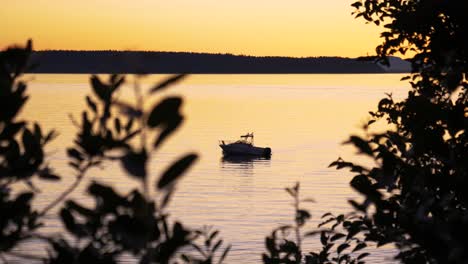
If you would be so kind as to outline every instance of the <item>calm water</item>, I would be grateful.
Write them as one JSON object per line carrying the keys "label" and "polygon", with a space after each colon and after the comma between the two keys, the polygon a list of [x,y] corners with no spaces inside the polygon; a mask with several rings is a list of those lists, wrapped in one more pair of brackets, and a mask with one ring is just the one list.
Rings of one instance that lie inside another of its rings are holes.
{"label": "calm water", "polygon": [[[165,93],[182,95],[186,99],[183,111],[188,118],[182,127],[157,154],[151,165],[152,174],[155,179],[166,166],[184,153],[195,151],[201,155],[201,159],[178,185],[177,192],[170,206],[171,215],[175,219],[183,219],[184,224],[193,227],[211,225],[221,230],[223,238],[234,247],[228,257],[228,263],[259,263],[264,247],[264,237],[279,225],[291,223],[293,215],[289,197],[283,189],[300,180],[302,196],[315,198],[317,203],[305,205],[312,211],[313,221],[306,229],[313,229],[324,212],[345,213],[351,211],[346,200],[358,197],[349,187],[350,174],[326,167],[339,156],[349,160],[363,160],[353,150],[340,144],[352,133],[361,133],[360,127],[367,121],[367,111],[375,109],[378,101],[386,93],[393,93],[396,98],[404,97],[408,89],[407,84],[399,81],[402,75],[195,75]],[[44,186],[46,191],[41,193],[37,208],[41,207],[56,196],[73,178],[66,164],[65,146],[69,146],[75,132],[68,115],[77,115],[84,106],[84,95],[90,93],[87,75],[35,75],[26,77],[30,82],[31,99],[22,114],[29,119],[36,119],[49,129],[54,128],[60,132],[60,137],[48,148],[52,156],[51,163],[65,178],[62,183]],[[237,139],[242,133],[255,132],[255,145],[272,147],[273,153],[271,160],[260,160],[244,162],[223,160],[220,149],[217,144],[219,139]],[[108,164],[104,170],[90,171],[88,178],[112,184],[123,192],[139,186],[123,174],[118,164]],[[391,249],[379,249],[368,259],[368,263],[388,263],[391,256]],[[58,232],[62,227],[51,218],[47,224],[46,232]],[[164,76],[155,76],[144,79],[143,86],[147,87]],[[317,239],[310,239],[306,244],[307,250],[319,247]],[[86,182],[72,196],[77,199],[86,200],[82,195]],[[123,97],[130,96],[131,84],[122,93]]]}

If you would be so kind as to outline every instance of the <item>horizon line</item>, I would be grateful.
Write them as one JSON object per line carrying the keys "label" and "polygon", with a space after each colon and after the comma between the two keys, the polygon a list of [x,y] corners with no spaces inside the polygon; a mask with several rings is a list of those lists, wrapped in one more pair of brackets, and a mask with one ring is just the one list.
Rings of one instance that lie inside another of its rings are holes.
{"label": "horizon line", "polygon": [[[191,51],[167,51],[145,50],[114,50],[110,49],[104,50],[105,49],[89,50],[63,49],[48,49],[34,50],[33,48],[33,52],[123,52],[131,52],[138,53],[136,52],[147,53],[182,53],[189,54],[212,55],[222,55],[240,57],[266,58],[289,58],[298,59],[321,58],[337,58],[356,59],[368,57],[372,57],[369,55],[354,57],[347,57],[334,55],[306,56],[295,56],[275,55],[271,55],[263,56],[242,54],[228,53],[224,53],[220,52],[216,53],[207,52]],[[396,57],[402,59],[402,58],[395,56],[390,57]]]}

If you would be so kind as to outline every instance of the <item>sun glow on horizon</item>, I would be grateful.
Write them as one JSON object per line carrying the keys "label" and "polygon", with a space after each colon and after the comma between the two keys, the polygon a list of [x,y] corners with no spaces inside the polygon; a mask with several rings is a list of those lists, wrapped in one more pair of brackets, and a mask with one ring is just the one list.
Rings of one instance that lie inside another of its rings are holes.
{"label": "sun glow on horizon", "polygon": [[35,50],[59,49],[64,50],[138,50],[192,52],[225,53],[259,56],[291,56],[298,57],[321,56],[334,56],[355,57],[373,53],[375,46],[379,44],[379,28],[353,18],[349,0],[333,0],[325,1],[299,0],[292,2],[280,0],[238,0],[234,1],[202,0],[197,1],[183,0],[164,1],[158,0],[122,1],[100,0],[65,1],[53,0],[18,0],[5,2],[0,13],[3,20],[3,36],[0,42],[2,48],[14,44],[22,44],[29,38],[33,39]]}

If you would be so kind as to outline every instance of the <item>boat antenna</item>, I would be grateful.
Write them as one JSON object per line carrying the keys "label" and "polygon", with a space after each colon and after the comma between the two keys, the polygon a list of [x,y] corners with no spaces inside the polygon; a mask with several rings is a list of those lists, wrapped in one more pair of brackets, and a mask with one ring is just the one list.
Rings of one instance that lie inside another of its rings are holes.
{"label": "boat antenna", "polygon": [[241,138],[245,138],[247,141],[250,137],[252,145],[254,140],[254,136],[253,132],[249,133],[248,133],[244,135],[241,135]]}

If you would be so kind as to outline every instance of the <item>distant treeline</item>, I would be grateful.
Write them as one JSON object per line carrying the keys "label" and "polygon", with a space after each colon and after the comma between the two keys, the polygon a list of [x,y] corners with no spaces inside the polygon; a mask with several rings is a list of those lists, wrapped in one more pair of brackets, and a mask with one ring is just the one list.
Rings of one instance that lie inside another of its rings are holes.
{"label": "distant treeline", "polygon": [[[226,54],[208,54],[202,53],[168,52],[122,51],[37,51],[33,53],[32,60],[38,66],[33,69],[32,73],[208,73],[337,73],[384,73],[390,71],[372,62],[365,62],[350,58],[334,57],[315,57],[303,58],[281,57],[260,57]],[[403,72],[406,70],[392,70],[392,72]]]}

